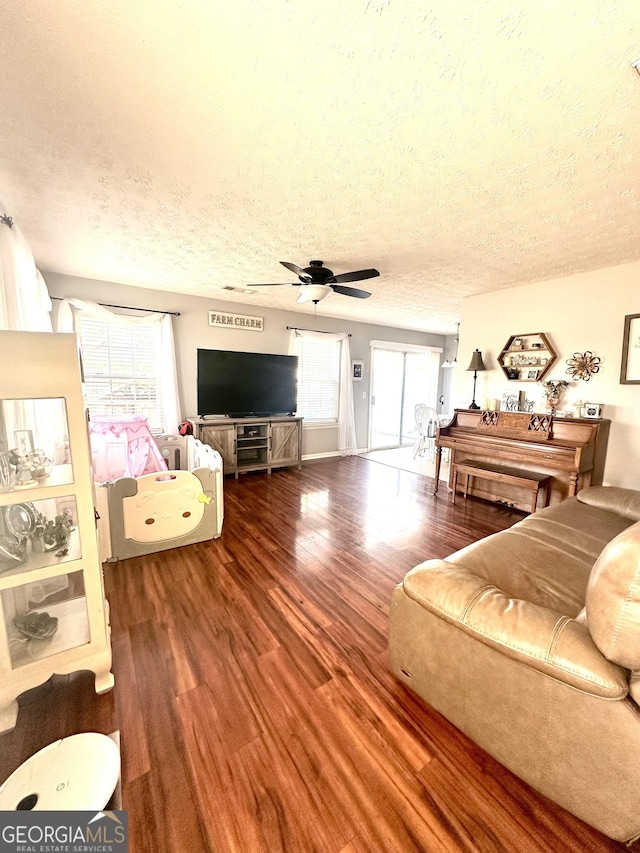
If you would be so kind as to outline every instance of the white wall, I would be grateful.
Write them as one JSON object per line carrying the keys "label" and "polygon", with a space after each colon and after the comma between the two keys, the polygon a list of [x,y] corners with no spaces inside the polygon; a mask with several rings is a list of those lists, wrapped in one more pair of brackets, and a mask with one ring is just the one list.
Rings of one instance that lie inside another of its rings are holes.
{"label": "white wall", "polygon": [[[538,383],[509,383],[496,361],[510,335],[543,332],[548,336],[558,355],[558,359],[545,378],[563,378],[572,382],[559,406],[567,410],[577,399],[604,404],[603,417],[611,420],[611,430],[604,479],[605,484],[640,489],[640,385],[625,385],[619,383],[624,322],[625,315],[640,313],[640,263],[632,263],[470,297],[464,301],[460,333],[459,369],[455,373],[453,398],[460,407],[470,403],[473,383],[472,374],[465,371],[475,347],[481,350],[487,371],[478,375],[476,401],[481,405],[485,398],[500,398],[506,390],[524,390],[539,402],[537,410],[543,411],[546,406]],[[587,381],[572,381],[566,371],[567,361],[574,353],[589,350],[602,359],[599,373]]]}
{"label": "white wall", "polygon": [[[286,312],[254,306],[127,286],[48,272],[43,272],[51,297],[74,297],[86,300],[132,307],[180,312],[180,316],[174,318],[177,367],[181,396],[183,417],[196,415],[196,352],[198,348],[224,349],[284,354],[288,353],[289,335],[287,325],[331,331],[346,331],[351,333],[350,345],[352,359],[364,361],[363,381],[354,383],[354,403],[358,449],[366,449],[368,441],[368,399],[363,399],[363,391],[368,395],[370,370],[370,340],[381,340],[441,347],[445,346],[445,336],[318,316],[314,318],[313,313]],[[333,427],[304,428],[303,450],[304,456],[315,456],[337,452],[337,428]],[[208,325],[208,310],[264,317],[264,332],[213,328]]]}

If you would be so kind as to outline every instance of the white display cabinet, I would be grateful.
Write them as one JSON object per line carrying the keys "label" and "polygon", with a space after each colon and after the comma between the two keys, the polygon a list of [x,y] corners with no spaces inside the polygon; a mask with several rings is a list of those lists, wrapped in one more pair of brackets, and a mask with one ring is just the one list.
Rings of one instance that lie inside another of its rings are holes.
{"label": "white display cabinet", "polygon": [[43,683],[52,675],[87,670],[94,672],[96,692],[103,693],[112,688],[110,633],[98,548],[88,432],[82,392],[81,372],[76,335],[0,331],[0,362],[5,366],[0,387],[0,733],[15,727],[20,694]]}

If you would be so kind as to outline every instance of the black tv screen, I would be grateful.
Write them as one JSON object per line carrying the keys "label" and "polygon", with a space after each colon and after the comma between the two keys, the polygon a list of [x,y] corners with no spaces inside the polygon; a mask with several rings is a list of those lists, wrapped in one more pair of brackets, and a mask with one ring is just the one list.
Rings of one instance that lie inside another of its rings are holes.
{"label": "black tv screen", "polygon": [[235,417],[295,414],[297,407],[297,356],[231,351],[197,349],[197,391],[199,415],[226,415]]}

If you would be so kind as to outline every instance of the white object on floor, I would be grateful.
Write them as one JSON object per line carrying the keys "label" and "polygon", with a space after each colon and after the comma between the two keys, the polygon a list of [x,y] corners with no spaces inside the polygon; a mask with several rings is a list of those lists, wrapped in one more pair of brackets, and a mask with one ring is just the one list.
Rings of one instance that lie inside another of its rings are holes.
{"label": "white object on floor", "polygon": [[50,744],[34,754],[15,770],[0,788],[0,810],[9,811],[24,810],[101,811],[108,803],[117,785],[120,773],[120,752],[117,745],[111,737],[99,733],[87,732],[66,737]]}

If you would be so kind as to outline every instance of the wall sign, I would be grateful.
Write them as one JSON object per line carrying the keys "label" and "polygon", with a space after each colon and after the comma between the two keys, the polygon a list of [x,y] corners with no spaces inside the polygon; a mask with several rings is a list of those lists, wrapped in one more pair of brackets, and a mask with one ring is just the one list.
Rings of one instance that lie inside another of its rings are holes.
{"label": "wall sign", "polygon": [[209,311],[209,325],[216,327],[256,331],[264,331],[263,317],[244,315],[228,314],[215,311]]}

